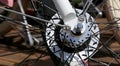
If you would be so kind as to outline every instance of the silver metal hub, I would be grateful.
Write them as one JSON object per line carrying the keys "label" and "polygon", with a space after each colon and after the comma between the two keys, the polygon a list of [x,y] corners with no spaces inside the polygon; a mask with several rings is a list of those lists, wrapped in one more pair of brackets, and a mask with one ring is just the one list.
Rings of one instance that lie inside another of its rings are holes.
{"label": "silver metal hub", "polygon": [[[70,47],[75,48],[76,46],[76,48],[80,46],[86,41],[89,39],[90,35],[90,29],[92,26],[91,27],[91,22],[86,22],[86,19],[83,23],[82,21],[83,28],[79,30],[81,30],[81,35],[76,35],[71,32],[72,31],[61,29],[60,32],[61,33],[60,36],[61,41],[65,41],[69,43],[73,43],[75,45]],[[66,45],[69,46],[71,45]],[[81,24],[80,25],[81,27]]]}
{"label": "silver metal hub", "polygon": [[[75,66],[75,65],[79,66],[81,61],[82,60],[86,59],[88,57],[92,56],[95,52],[95,47],[96,49],[99,43],[100,36],[99,29],[97,24],[93,24],[95,23],[95,20],[87,13],[84,15],[85,19],[82,23],[83,27],[81,30],[81,32],[82,34],[77,36],[77,35],[72,34],[72,32],[68,30],[66,30],[62,28],[58,31],[55,30],[59,28],[56,27],[56,25],[49,23],[48,24],[46,30],[46,38],[47,44],[49,48],[51,51],[52,52],[59,58],[61,58],[61,54],[64,54],[63,57],[64,55],[63,59],[65,60],[69,60],[66,62],[70,62],[70,66]],[[70,53],[65,51],[60,47],[59,46],[61,43],[68,47],[73,48],[79,48],[80,45],[81,47],[85,44],[88,39],[89,41],[89,43],[87,43],[87,47],[86,47],[82,50],[75,53],[76,52],[72,52]],[[58,19],[52,19],[51,22],[53,22],[57,24],[61,23],[60,22],[60,20]],[[60,17],[56,14],[51,18],[58,18]],[[78,9],[76,10],[80,13],[79,14],[83,11]],[[69,56],[72,54],[74,54],[74,56],[72,57]],[[61,41],[60,43],[56,41]],[[56,33],[57,35],[57,36],[56,38]],[[60,40],[57,39],[61,38],[60,39]],[[71,43],[72,45],[72,46],[70,45]],[[79,53],[80,57],[78,55]],[[55,32],[59,32],[57,33]],[[81,60],[80,58],[81,56]]]}

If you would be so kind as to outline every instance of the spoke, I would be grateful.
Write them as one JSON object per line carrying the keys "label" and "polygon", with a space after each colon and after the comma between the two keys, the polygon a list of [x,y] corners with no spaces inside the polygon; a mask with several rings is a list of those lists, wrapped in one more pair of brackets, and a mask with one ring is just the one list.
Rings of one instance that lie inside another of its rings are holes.
{"label": "spoke", "polygon": [[67,59],[66,61],[65,59],[65,63],[68,63],[66,62],[71,63],[72,60],[75,54],[76,53],[71,53]]}
{"label": "spoke", "polygon": [[62,50],[58,50],[53,53],[57,53],[61,51]]}
{"label": "spoke", "polygon": [[[50,23],[52,22],[41,18],[40,18],[26,14],[23,14],[23,13],[12,10],[6,8],[0,7],[0,9],[14,13],[20,15],[28,17],[33,19],[40,20],[38,21],[46,23]],[[52,24],[62,27],[66,27],[66,25],[56,24],[57,23],[52,23]]]}
{"label": "spoke", "polygon": [[[102,47],[100,48],[105,47],[105,50],[106,48],[109,53],[110,54],[111,54],[118,63],[120,63],[117,59],[117,56],[119,59],[119,55],[117,55],[113,50],[112,52],[112,48],[111,50],[108,46],[106,46],[107,43],[111,41],[114,37],[114,35],[110,38],[104,43],[101,41],[100,40],[100,44],[102,44]],[[97,35],[96,37],[98,38]],[[98,49],[98,51],[99,51],[99,50]],[[107,54],[108,54],[108,53],[107,52]]]}
{"label": "spoke", "polygon": [[83,6],[83,11],[80,15],[82,14],[83,15],[86,13],[91,4],[93,0],[87,0],[84,7]]}
{"label": "spoke", "polygon": [[78,56],[82,62],[84,66],[85,66],[84,58],[83,60],[79,54],[78,52],[77,54]]}
{"label": "spoke", "polygon": [[43,6],[54,12],[55,13],[56,13],[58,12],[54,9],[50,7],[42,2],[37,0],[37,2],[41,5],[45,5]]}
{"label": "spoke", "polygon": [[90,60],[103,65],[108,66],[110,66],[108,64],[100,61],[96,60],[92,58],[90,58]]}

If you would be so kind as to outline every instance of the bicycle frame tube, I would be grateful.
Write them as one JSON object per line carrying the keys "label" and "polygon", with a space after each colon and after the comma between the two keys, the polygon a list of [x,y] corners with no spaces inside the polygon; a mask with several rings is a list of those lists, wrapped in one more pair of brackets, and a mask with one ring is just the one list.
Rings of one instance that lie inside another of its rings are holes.
{"label": "bicycle frame tube", "polygon": [[65,25],[69,26],[71,29],[72,31],[77,24],[78,20],[78,19],[76,15],[76,13],[74,9],[70,3],[69,0],[53,0],[54,3],[57,9],[59,14],[60,14],[62,19],[63,19]]}

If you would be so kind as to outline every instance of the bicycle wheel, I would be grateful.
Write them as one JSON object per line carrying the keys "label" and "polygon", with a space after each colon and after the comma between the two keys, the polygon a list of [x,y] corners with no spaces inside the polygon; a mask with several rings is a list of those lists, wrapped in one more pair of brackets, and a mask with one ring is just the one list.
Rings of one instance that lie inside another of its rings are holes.
{"label": "bicycle wheel", "polygon": [[[99,5],[93,5],[97,3],[91,3],[92,0],[87,0],[85,3],[84,1],[85,7],[82,8],[84,9],[78,9],[74,8],[77,16],[79,19],[79,23],[76,25],[80,28],[77,28],[78,32],[75,33],[60,26],[60,25],[64,25],[63,18],[62,20],[61,16],[57,10],[53,7],[49,6],[48,2],[52,2],[53,1],[43,0],[35,0],[38,6],[37,6],[38,11],[39,12],[34,15],[33,16],[45,19],[46,20],[50,20],[50,22],[48,23],[44,23],[40,25],[35,26],[35,27],[39,26],[39,27],[43,26],[43,32],[42,34],[46,43],[47,48],[49,53],[50,53],[51,57],[54,61],[56,65],[57,66],[91,66],[89,65],[93,66],[93,62],[95,64],[107,66],[118,65],[120,64],[120,60],[119,45],[117,51],[115,49],[111,48],[111,44],[110,46],[109,44],[115,36],[114,34],[111,36],[107,36],[107,39],[105,39],[106,37],[104,34],[104,33],[108,31],[112,31],[119,27],[117,27],[112,24],[116,24],[116,22],[108,23],[108,22],[106,23],[97,21],[99,15],[101,15],[101,12],[104,12],[106,16],[106,12],[110,12],[104,8],[106,5],[107,0],[102,1]],[[97,54],[97,58],[101,56],[99,53],[102,54],[103,57],[110,57],[111,61],[107,62],[103,60],[105,60],[105,58],[99,60],[95,58]],[[99,27],[102,25],[104,25],[104,27]],[[49,13],[49,14],[47,13],[48,11]],[[47,8],[47,12],[46,10]],[[119,10],[118,8],[117,10]],[[40,22],[39,20],[38,22]],[[33,25],[32,23],[31,25]],[[111,27],[112,25],[112,29]],[[103,40],[104,38],[105,40]],[[90,9],[87,9],[88,8]]]}
{"label": "bicycle wheel", "polygon": [[[78,66],[82,66],[86,65],[87,66],[87,58],[92,56],[96,51],[96,49],[93,49],[96,48],[97,48],[99,41],[100,37],[98,25],[92,23],[96,23],[94,18],[87,13],[85,13],[85,15],[80,17],[83,17],[82,25],[84,25],[82,30],[81,31],[82,34],[75,34],[70,32],[72,31],[64,30],[66,29],[60,27],[53,24],[51,24],[53,23],[58,24],[62,24],[64,25],[63,21],[60,19],[63,19],[59,16],[61,15],[55,14],[50,21],[52,22],[52,23],[48,23],[46,27],[46,38],[47,44],[49,51],[54,59],[55,60],[57,60],[56,63],[58,66],[73,66],[77,65]],[[81,14],[82,12],[82,10],[78,9],[76,9],[77,15]],[[96,37],[95,38],[94,33],[96,33]],[[91,47],[87,47],[90,46],[91,46]],[[93,47],[94,47],[95,48],[91,48]],[[91,52],[88,52],[89,51]]]}
{"label": "bicycle wheel", "polygon": [[[89,31],[89,29],[94,32],[96,33],[99,32],[99,30],[98,25],[96,25],[94,24],[93,26],[92,22],[87,22],[87,24],[85,20],[83,23],[84,26],[82,27],[84,27],[81,32],[82,32],[83,35],[76,35],[72,33],[71,35],[71,31],[64,30],[64,28],[61,28],[52,24],[48,24],[46,30],[46,36],[47,44],[50,50],[53,54],[60,59],[61,59],[62,63],[66,64],[70,64],[70,66],[78,65],[82,65],[82,63],[84,64],[86,60],[84,59],[86,59],[88,54],[90,55],[88,56],[92,56],[92,55],[95,51],[95,49],[91,48],[88,49],[87,45],[88,47],[88,45],[92,47],[97,48],[100,37],[99,34],[100,33],[96,34],[97,38],[95,36],[91,37],[89,36],[93,33]],[[57,14],[52,17],[53,19],[51,20],[55,23],[61,24],[63,23],[60,19],[58,15]],[[86,16],[87,21],[89,21],[88,18],[89,18],[94,22],[95,22],[93,18],[87,13],[86,14],[87,18]],[[80,10],[76,10],[80,13],[83,11]],[[86,51],[90,51],[89,53]],[[56,19],[57,18],[59,19]],[[98,40],[95,40],[96,39]],[[64,55],[61,55],[62,54]]]}
{"label": "bicycle wheel", "polygon": [[[102,11],[105,16],[104,17],[108,16],[105,14],[110,11],[107,10],[105,9],[104,8],[109,0],[104,0],[100,3],[96,5],[97,0],[93,3],[89,2],[92,0],[86,0],[86,2],[84,2],[85,6],[83,9],[75,9],[75,10],[77,14],[81,18],[80,21],[82,24],[82,28],[80,32],[76,33],[76,34],[71,31],[65,29],[59,26],[55,25],[56,24],[58,24],[64,25],[64,23],[62,19],[59,14],[54,14],[50,21],[53,22],[47,24],[46,29],[45,39],[47,44],[48,49],[52,58],[58,61],[55,61],[56,65],[57,66],[93,66],[94,64],[98,64],[95,66],[103,65],[101,66],[106,66],[119,65],[120,63],[120,56],[119,52],[120,48],[120,45],[117,46],[119,46],[116,51],[110,46],[113,44],[109,45],[112,40],[114,39],[115,35],[116,34],[112,34],[111,36],[106,35],[108,36],[105,40],[105,33],[108,32],[112,32],[115,28],[119,28],[115,26],[112,25],[117,24],[114,22],[112,22],[112,24],[108,22],[101,22],[97,21],[97,20],[102,17],[98,17],[103,13],[101,13]],[[112,60],[110,61],[103,61],[107,58],[102,58],[102,60],[100,59],[96,59],[96,54],[99,58],[100,57],[102,56],[98,54],[101,53],[103,53],[103,57],[104,57],[108,56],[106,57]],[[83,13],[85,14],[83,15],[79,15]],[[52,23],[56,23],[54,24],[52,24]],[[81,25],[79,24],[78,24],[79,26]],[[117,10],[119,10],[118,8]],[[111,27],[112,26],[112,29]]]}

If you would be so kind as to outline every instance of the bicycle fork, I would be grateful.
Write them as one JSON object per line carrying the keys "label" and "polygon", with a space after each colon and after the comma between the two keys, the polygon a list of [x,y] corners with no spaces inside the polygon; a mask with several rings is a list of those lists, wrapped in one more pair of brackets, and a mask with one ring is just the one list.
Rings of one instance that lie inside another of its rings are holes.
{"label": "bicycle fork", "polygon": [[75,25],[76,27],[78,20],[76,16],[76,13],[69,1],[70,0],[53,0],[54,3],[57,9],[63,20],[65,24],[66,25],[70,27],[70,30],[73,30],[74,28]]}
{"label": "bicycle fork", "polygon": [[[82,21],[79,21],[83,18],[81,16],[85,14],[87,11],[90,5],[94,6],[95,10],[100,14],[98,15],[102,15],[102,12],[96,7],[95,6],[92,2],[94,0],[87,0],[87,3],[85,4],[83,12],[78,16],[75,15],[77,15],[74,8],[72,6],[69,0],[53,0],[54,3],[56,7],[64,22],[64,24],[70,27],[70,30],[74,32],[74,28],[79,27],[83,27],[79,25],[79,26],[76,25]],[[81,23],[81,25],[82,25],[82,24]]]}

